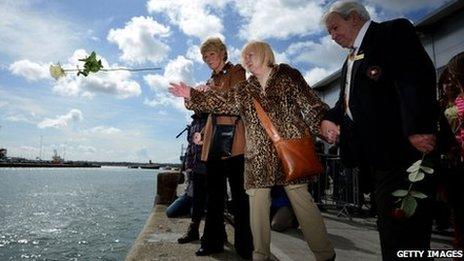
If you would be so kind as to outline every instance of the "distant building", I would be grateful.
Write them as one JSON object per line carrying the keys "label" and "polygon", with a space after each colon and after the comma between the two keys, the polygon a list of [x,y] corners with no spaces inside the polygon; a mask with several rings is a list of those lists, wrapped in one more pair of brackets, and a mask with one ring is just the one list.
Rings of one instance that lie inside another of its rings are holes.
{"label": "distant building", "polygon": [[64,159],[57,154],[57,150],[55,148],[54,153],[54,154],[52,158],[52,163],[57,163],[55,164],[62,163],[64,162]]}
{"label": "distant building", "polygon": [[[449,2],[415,23],[416,30],[427,52],[434,63],[438,75],[442,72],[444,67],[453,56],[464,51],[464,1],[460,0],[454,0]],[[312,87],[329,106],[333,107],[338,99],[339,95],[341,70],[339,70],[326,77],[315,84]]]}
{"label": "distant building", "polygon": [[6,158],[7,154],[7,149],[3,148],[0,148],[0,159]]}

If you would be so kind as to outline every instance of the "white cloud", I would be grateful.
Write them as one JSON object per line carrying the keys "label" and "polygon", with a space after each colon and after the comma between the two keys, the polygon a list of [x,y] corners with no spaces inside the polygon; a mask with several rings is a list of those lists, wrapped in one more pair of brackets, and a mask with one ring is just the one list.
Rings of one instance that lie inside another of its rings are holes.
{"label": "white cloud", "polygon": [[93,154],[97,152],[97,149],[95,147],[91,146],[82,145],[78,145],[76,149],[75,147],[76,152],[87,154]]}
{"label": "white cloud", "polygon": [[316,68],[313,68],[304,75],[304,77],[307,82],[310,86],[314,85],[314,84],[328,76],[331,73],[329,71],[323,68],[318,67],[314,67]]}
{"label": "white cloud", "polygon": [[[141,94],[141,88],[139,84],[135,81],[130,79],[131,73],[126,71],[118,71],[114,72],[106,73],[96,76],[97,75],[91,75],[85,78],[79,78],[78,83],[80,83],[80,88],[89,91],[83,93],[83,95],[89,95],[88,92],[92,93],[98,92],[102,93],[113,94],[120,98],[128,98],[133,96],[137,96]],[[85,97],[89,99],[89,96]]]}
{"label": "white cloud", "polygon": [[24,117],[32,119],[38,117],[37,115],[42,115],[48,111],[43,107],[43,105],[38,103],[37,97],[30,97],[20,94],[4,91],[4,87],[0,85],[0,96],[2,100],[0,102],[0,106],[2,109],[2,115],[14,116],[15,115],[29,115]]}
{"label": "white cloud", "polygon": [[89,100],[93,99],[95,95],[92,93],[87,91],[83,91],[85,92],[82,92],[81,97],[85,99]]}
{"label": "white cloud", "polygon": [[203,63],[202,54],[201,56],[200,47],[197,45],[193,45],[189,47],[186,53],[186,57],[189,59],[201,64]]}
{"label": "white cloud", "polygon": [[9,68],[12,74],[24,77],[25,78],[29,81],[36,81],[44,79],[51,79],[51,77],[49,71],[49,64],[37,63],[32,62],[29,60],[19,60],[10,65]]}
{"label": "white cloud", "polygon": [[108,34],[107,39],[111,42],[116,43],[122,52],[120,59],[133,64],[141,64],[148,61],[155,62],[153,63],[160,62],[166,58],[170,48],[162,39],[167,38],[170,34],[170,29],[157,22],[150,17],[133,17],[131,21],[127,22],[125,27],[121,29],[111,29]]}
{"label": "white cloud", "polygon": [[28,158],[33,158],[37,157],[40,153],[40,148],[35,147],[31,146],[27,146],[23,145],[24,146],[14,147],[9,147],[8,150],[8,154],[10,157],[14,157],[16,156]]}
{"label": "white cloud", "polygon": [[347,55],[347,51],[339,46],[328,36],[325,36],[315,41],[295,42],[288,47],[285,53],[289,58],[290,61],[305,63],[310,65],[310,70],[305,73],[304,76],[308,84],[312,85],[316,83],[337,70],[342,66],[343,62]]}
{"label": "white cloud", "polygon": [[53,128],[62,129],[67,128],[70,123],[81,121],[83,120],[82,112],[80,110],[76,109],[71,109],[67,114],[58,116],[54,119],[50,119],[48,118],[44,120],[37,125],[39,129],[49,128]]}
{"label": "white cloud", "polygon": [[154,92],[154,98],[150,100],[146,99],[144,103],[147,105],[154,107],[161,106],[171,106],[176,108],[180,110],[185,110],[182,99],[173,96],[166,91],[169,85],[169,82],[177,82],[182,81],[188,84],[194,84],[193,71],[193,61],[187,59],[183,56],[178,56],[176,59],[172,60],[168,63],[166,67],[163,75],[157,74],[151,74],[144,77],[145,82],[149,85]]}
{"label": "white cloud", "polygon": [[78,96],[81,92],[80,84],[81,80],[80,78],[71,77],[67,77],[59,80],[53,85],[53,91],[58,94],[64,96]]}
{"label": "white cloud", "polygon": [[228,47],[228,57],[229,61],[230,61],[235,64],[240,63],[241,63],[241,50],[232,46],[230,47]]}
{"label": "white cloud", "polygon": [[22,122],[26,123],[35,124],[37,123],[36,115],[31,113],[30,115],[21,114],[17,114],[6,116],[5,120],[13,122]]}
{"label": "white cloud", "polygon": [[235,7],[244,18],[245,23],[240,30],[240,36],[244,39],[250,40],[253,39],[266,39],[271,38],[286,39],[292,36],[304,36],[319,32],[321,29],[319,22],[322,12],[322,7],[318,5],[318,1],[296,0],[236,0]]}
{"label": "white cloud", "polygon": [[284,63],[288,63],[286,64],[290,63],[290,60],[285,52],[280,53],[275,51],[274,50],[275,59],[277,64]]}
{"label": "white cloud", "polygon": [[2,38],[0,42],[0,53],[8,56],[14,59],[27,59],[41,61],[57,60],[65,56],[66,53],[70,53],[76,46],[81,45],[83,32],[78,31],[80,27],[69,22],[70,18],[64,18],[49,10],[43,11],[34,10],[34,5],[36,1],[0,1],[0,34]]}
{"label": "white cloud", "polygon": [[5,101],[1,101],[0,99],[0,108],[7,106],[9,103]]}
{"label": "white cloud", "polygon": [[219,1],[205,0],[198,0],[194,1],[188,0],[179,0],[175,1],[167,0],[150,0],[147,4],[148,13],[164,13],[169,19],[171,23],[177,26],[187,35],[197,37],[202,40],[210,36],[219,36],[223,38],[222,32],[224,28],[221,18],[214,14],[213,10],[224,8],[228,1],[226,0]]}
{"label": "white cloud", "polygon": [[158,74],[145,76],[144,78],[153,90],[158,90],[161,86],[163,89],[168,86],[169,81],[183,81],[190,84],[194,83],[193,72],[193,63],[191,60],[187,59],[183,56],[178,56],[176,59],[172,60],[166,65],[164,73],[162,78],[156,77],[151,76],[161,76]]}
{"label": "white cloud", "polygon": [[120,129],[110,126],[97,126],[85,131],[84,132],[84,133],[99,134],[111,135],[112,134],[120,133],[121,131]]}
{"label": "white cloud", "polygon": [[342,48],[338,45],[328,36],[324,36],[316,42],[314,41],[298,42],[291,44],[288,48],[286,52],[291,58],[292,61],[307,63],[311,65],[325,68],[333,71],[337,69],[342,66],[343,61],[346,57],[347,51]]}
{"label": "white cloud", "polygon": [[134,153],[136,157],[140,160],[145,161],[147,161],[154,158],[150,155],[150,154],[147,148],[145,147],[139,149]]}

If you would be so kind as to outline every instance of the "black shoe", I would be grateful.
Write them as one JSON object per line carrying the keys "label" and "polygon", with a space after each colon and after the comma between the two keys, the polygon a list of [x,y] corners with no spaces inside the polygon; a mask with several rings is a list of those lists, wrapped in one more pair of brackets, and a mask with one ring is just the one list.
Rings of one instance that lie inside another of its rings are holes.
{"label": "black shoe", "polygon": [[333,257],[327,260],[328,261],[334,261],[336,257],[336,254],[334,253]]}
{"label": "black shoe", "polygon": [[209,255],[223,252],[224,250],[223,248],[213,249],[201,247],[195,252],[196,256],[205,256]]}
{"label": "black shoe", "polygon": [[185,235],[178,239],[178,243],[181,244],[183,244],[191,242],[197,240],[199,240],[198,224],[194,223],[191,223],[189,226],[187,233]]}
{"label": "black shoe", "polygon": [[196,233],[188,233],[186,234],[182,237],[178,239],[178,243],[181,244],[183,244],[198,240],[199,240],[199,236],[198,232]]}

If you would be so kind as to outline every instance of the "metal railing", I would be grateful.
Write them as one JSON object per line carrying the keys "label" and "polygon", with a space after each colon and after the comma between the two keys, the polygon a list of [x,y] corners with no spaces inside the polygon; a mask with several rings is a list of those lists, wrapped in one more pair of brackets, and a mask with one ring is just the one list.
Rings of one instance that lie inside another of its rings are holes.
{"label": "metal railing", "polygon": [[336,155],[324,154],[319,154],[326,171],[319,176],[313,182],[309,184],[309,189],[316,203],[320,206],[327,207],[329,206],[338,209],[338,216],[344,216],[351,219],[350,209],[361,209],[365,201],[360,198],[364,196],[360,193],[359,186],[359,173],[357,168],[348,168],[343,165],[340,158]]}

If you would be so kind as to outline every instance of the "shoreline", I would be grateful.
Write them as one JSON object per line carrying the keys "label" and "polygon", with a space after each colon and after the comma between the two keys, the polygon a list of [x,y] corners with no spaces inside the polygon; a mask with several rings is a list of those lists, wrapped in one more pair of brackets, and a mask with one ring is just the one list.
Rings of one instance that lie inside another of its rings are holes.
{"label": "shoreline", "polygon": [[41,164],[35,163],[0,163],[0,168],[101,168],[101,165],[85,164],[78,164],[74,163],[66,164],[40,163]]}

